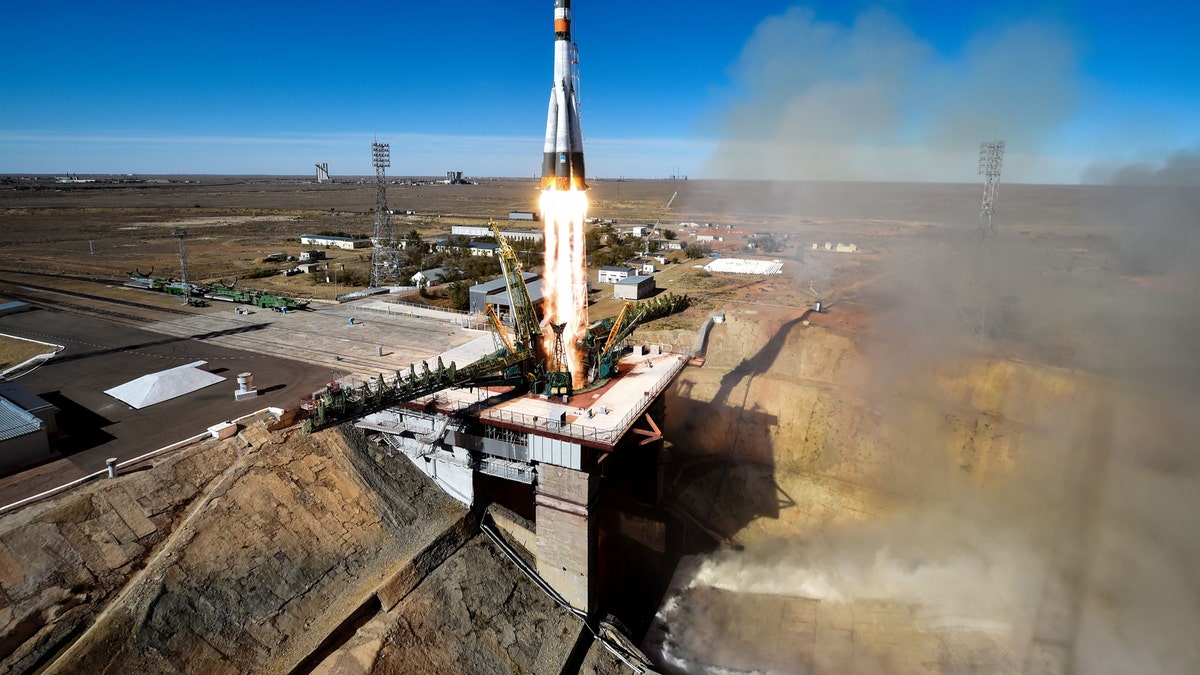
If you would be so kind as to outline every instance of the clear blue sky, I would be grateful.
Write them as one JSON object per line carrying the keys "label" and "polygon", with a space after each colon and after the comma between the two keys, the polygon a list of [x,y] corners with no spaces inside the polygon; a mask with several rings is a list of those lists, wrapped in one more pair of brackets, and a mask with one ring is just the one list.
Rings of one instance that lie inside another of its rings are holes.
{"label": "clear blue sky", "polygon": [[[1159,161],[1167,152],[1200,148],[1200,10],[1187,3],[1020,2],[980,3],[918,2],[844,3],[575,0],[585,147],[591,176],[661,177],[677,170],[692,176],[749,176],[973,180],[976,142],[995,136],[1010,140],[1006,175],[1014,180],[1075,182],[1086,167],[1103,162]],[[8,3],[0,31],[0,173],[309,173],[316,161],[327,161],[334,176],[371,173],[369,146],[373,136],[392,143],[392,175],[434,175],[453,168],[474,175],[532,175],[538,170],[552,64],[551,0],[504,2],[35,2]]]}

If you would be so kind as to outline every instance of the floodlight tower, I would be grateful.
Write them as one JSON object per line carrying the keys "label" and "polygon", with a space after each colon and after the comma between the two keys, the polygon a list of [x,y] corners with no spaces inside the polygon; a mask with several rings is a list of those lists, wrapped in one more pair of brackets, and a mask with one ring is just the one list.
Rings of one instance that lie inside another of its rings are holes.
{"label": "floodlight tower", "polygon": [[173,229],[171,235],[179,239],[180,273],[185,306],[191,304],[190,287],[188,281],[188,277],[186,260],[185,239],[188,235],[187,231],[183,229]]}
{"label": "floodlight tower", "polygon": [[973,328],[981,345],[987,342],[990,335],[996,328],[994,316],[989,316],[989,306],[994,301],[992,288],[997,262],[994,222],[994,209],[998,179],[1001,174],[1005,149],[1005,140],[980,142],[978,174],[984,177],[984,187],[980,215],[980,238],[977,245],[976,260],[973,266],[974,272],[973,291],[974,295]]}
{"label": "floodlight tower", "polygon": [[1005,141],[980,142],[978,174],[984,177],[985,182],[980,215],[981,225],[981,232],[985,237],[988,233],[995,234],[993,222],[994,206],[998,179],[1001,174],[1005,149]]}
{"label": "floodlight tower", "polygon": [[390,143],[372,143],[373,164],[376,170],[377,190],[377,202],[374,233],[372,240],[372,266],[370,283],[372,287],[382,286],[389,282],[395,282],[399,268],[396,247],[392,232],[386,192],[386,177],[385,170],[390,164]]}

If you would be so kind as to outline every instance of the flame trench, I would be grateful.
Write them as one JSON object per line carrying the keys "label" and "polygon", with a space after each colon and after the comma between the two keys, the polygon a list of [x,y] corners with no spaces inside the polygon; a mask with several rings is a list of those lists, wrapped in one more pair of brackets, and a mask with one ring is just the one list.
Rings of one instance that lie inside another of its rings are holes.
{"label": "flame trench", "polygon": [[[581,190],[559,190],[551,188],[542,191],[540,207],[544,224],[545,262],[543,277],[544,324],[565,324],[562,336],[566,364],[556,364],[555,368],[571,370],[573,387],[579,388],[586,384],[585,349],[580,345],[587,331],[587,284],[584,227],[587,209],[587,194]],[[553,340],[544,340],[543,345],[549,363],[555,359]]]}

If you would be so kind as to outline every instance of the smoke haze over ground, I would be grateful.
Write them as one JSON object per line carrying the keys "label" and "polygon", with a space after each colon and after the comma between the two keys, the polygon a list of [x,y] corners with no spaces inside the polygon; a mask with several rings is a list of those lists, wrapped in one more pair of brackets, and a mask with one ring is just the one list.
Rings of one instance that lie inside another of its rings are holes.
{"label": "smoke haze over ground", "polygon": [[[833,315],[864,312],[863,328],[797,330],[766,368],[752,344],[713,337],[709,351],[725,349],[757,367],[739,383],[721,382],[722,391],[745,386],[755,414],[778,422],[761,449],[735,440],[725,462],[741,490],[791,496],[729,535],[746,547],[693,558],[682,566],[646,645],[678,672],[1200,672],[1200,531],[1193,524],[1200,505],[1200,265],[1200,146],[1155,151],[1126,164],[1081,160],[1073,172],[1092,186],[1022,186],[1050,169],[1040,149],[1061,140],[1080,96],[1072,36],[1050,24],[1017,21],[969,39],[960,56],[945,59],[886,10],[865,10],[850,26],[821,20],[809,9],[795,8],[761,22],[731,72],[740,94],[721,119],[722,138],[708,175],[768,179],[775,182],[689,184],[678,200],[690,217],[789,234],[792,286],[831,301]],[[993,233],[979,225],[981,186],[813,182],[803,180],[938,180],[974,183],[979,141],[1008,140]],[[854,346],[833,371],[830,383],[797,368],[838,350],[848,337]],[[729,321],[756,323],[774,344],[778,325],[734,303]],[[809,242],[855,242],[865,253],[843,256],[810,250]],[[771,458],[769,469],[739,470],[739,456]],[[852,648],[820,651],[849,635]],[[714,509],[731,508],[718,487]]]}
{"label": "smoke haze over ground", "polygon": [[[835,299],[870,305],[871,327],[857,342],[858,356],[835,377],[843,409],[825,413],[877,420],[877,426],[858,427],[854,444],[885,447],[890,467],[883,471],[808,463],[824,450],[798,438],[799,447],[773,447],[775,481],[794,495],[803,485],[857,485],[875,494],[866,512],[814,523],[790,532],[781,522],[770,536],[746,541],[746,548],[694,560],[676,579],[677,588],[660,613],[662,659],[685,671],[719,665],[751,648],[729,637],[747,614],[728,615],[729,593],[741,598],[804,597],[828,608],[881,602],[908,608],[919,634],[940,644],[967,634],[998,636],[990,666],[948,660],[931,665],[933,670],[1088,672],[1194,672],[1200,665],[1200,651],[1191,634],[1200,621],[1200,537],[1192,522],[1200,509],[1200,425],[1193,412],[1200,407],[1200,277],[1193,262],[1200,251],[1200,196],[1194,190],[1128,185],[1072,187],[1000,186],[996,235],[983,238],[969,207],[982,188],[965,186],[958,193],[963,207],[929,201],[930,218],[892,224],[899,231],[880,238],[878,223],[854,218],[880,209],[872,195],[908,190],[914,203],[939,194],[940,187],[794,184],[798,194],[825,189],[853,193],[836,225],[844,238],[882,251],[876,259],[846,273],[850,258],[802,253],[792,270],[800,287],[815,278],[838,297],[837,280],[874,279]],[[809,213],[794,195],[780,199],[796,211],[789,233],[806,243],[809,230],[833,227],[822,216],[806,227]],[[767,412],[781,419],[810,417],[803,386]],[[784,349],[822,338],[810,329]],[[878,672],[915,672],[887,661]],[[762,212],[779,212],[778,202],[759,202]],[[829,200],[809,195],[816,212]],[[772,369],[777,378],[795,378],[796,373]],[[715,340],[711,349],[738,348]],[[776,665],[763,671],[794,672]]]}

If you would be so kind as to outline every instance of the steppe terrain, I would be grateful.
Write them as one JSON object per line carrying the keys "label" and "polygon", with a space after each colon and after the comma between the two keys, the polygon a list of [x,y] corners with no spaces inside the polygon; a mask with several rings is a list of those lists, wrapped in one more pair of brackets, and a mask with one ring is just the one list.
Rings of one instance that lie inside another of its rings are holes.
{"label": "steppe terrain", "polygon": [[[779,277],[739,277],[705,273],[687,263],[666,268],[659,285],[696,298],[690,310],[639,328],[643,340],[690,346],[705,316],[726,312],[709,337],[705,365],[685,370],[667,396],[667,501],[689,533],[685,556],[648,635],[632,635],[660,669],[672,672],[1195,672],[1200,666],[1193,628],[1200,624],[1198,406],[1200,324],[1199,197],[1191,191],[1125,187],[1001,186],[995,232],[980,233],[978,185],[595,181],[590,215],[675,228],[682,222],[708,222],[787,237]],[[0,517],[0,666],[6,672],[51,669],[385,672],[558,672],[566,662],[585,672],[624,672],[621,663],[594,643],[585,658],[577,649],[580,624],[544,597],[473,526],[473,518],[410,469],[362,441],[331,430],[314,436],[249,424],[236,441],[195,446],[118,480],[96,483]],[[171,228],[188,228],[189,272],[209,280],[240,275],[270,251],[298,252],[298,235],[320,229],[370,232],[373,184],[191,178],[189,184],[0,186],[0,292],[53,304],[65,297],[45,288],[129,300],[131,290],[105,287],[135,268],[173,275],[178,245]],[[463,186],[395,186],[390,193],[398,231],[437,232],[534,207],[533,182],[515,180]],[[149,323],[174,303],[142,293],[116,320]],[[327,298],[331,289],[294,277],[258,281]],[[840,254],[811,248],[823,242],[854,243],[860,252]],[[363,252],[340,252],[336,258],[355,265]]]}

